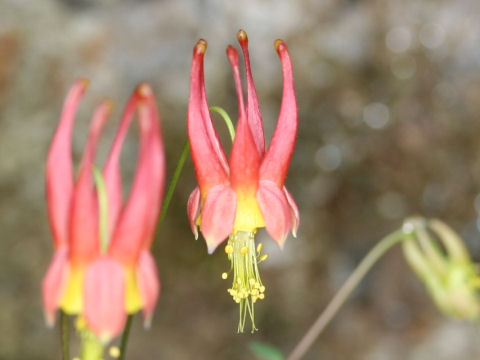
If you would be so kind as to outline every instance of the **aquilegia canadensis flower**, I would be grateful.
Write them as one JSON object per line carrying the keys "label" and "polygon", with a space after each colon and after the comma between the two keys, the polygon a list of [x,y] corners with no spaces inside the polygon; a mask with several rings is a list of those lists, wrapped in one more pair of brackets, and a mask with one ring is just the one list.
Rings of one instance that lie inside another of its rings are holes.
{"label": "aquilegia canadensis flower", "polygon": [[[60,308],[68,314],[77,314],[100,339],[106,341],[122,332],[127,315],[143,309],[146,322],[150,321],[159,293],[159,283],[155,262],[149,251],[163,194],[165,161],[158,114],[152,90],[147,84],[140,84],[130,98],[126,107],[103,171],[97,171],[93,164],[97,145],[102,128],[110,113],[111,105],[106,100],[96,108],[76,180],[74,181],[71,150],[72,134],[76,109],[87,87],[87,81],[81,78],[71,88],[65,101],[59,124],[52,141],[47,159],[46,174],[46,192],[49,218],[55,251],[53,258],[43,282],[43,299],[47,322],[53,325],[56,309]],[[139,148],[138,163],[128,199],[124,204],[122,197],[122,183],[120,169],[120,156],[122,145],[135,112],[139,122]]]}
{"label": "aquilegia canadensis flower", "polygon": [[[262,120],[249,60],[248,39],[245,31],[239,30],[237,37],[243,53],[246,71],[247,97],[245,106],[239,68],[239,54],[233,46],[227,47],[227,56],[232,67],[238,100],[239,116],[230,157],[228,161],[210,117],[204,82],[203,60],[207,45],[206,40],[200,39],[194,48],[191,70],[190,93],[188,112],[188,133],[198,186],[191,194],[188,203],[188,214],[193,232],[198,239],[198,226],[206,241],[209,253],[213,252],[219,244],[228,238],[225,250],[232,265],[233,283],[229,293],[240,306],[239,332],[243,331],[247,312],[252,320],[252,331],[255,330],[253,307],[257,299],[263,299],[265,288],[260,279],[257,263],[267,256],[261,254],[262,245],[255,246],[254,236],[258,228],[265,227],[270,236],[282,247],[290,230],[295,236],[299,221],[298,209],[292,197],[283,185],[293,151],[297,130],[297,109],[290,56],[286,45],[281,39],[274,42],[281,62],[283,75],[283,97],[277,125],[270,145],[266,151]],[[229,275],[225,273],[221,276],[226,279]]]}

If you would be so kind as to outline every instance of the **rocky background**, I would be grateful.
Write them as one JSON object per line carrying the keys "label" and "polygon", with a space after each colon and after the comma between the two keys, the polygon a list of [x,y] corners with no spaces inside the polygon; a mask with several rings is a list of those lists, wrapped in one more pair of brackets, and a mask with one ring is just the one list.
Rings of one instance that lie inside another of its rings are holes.
{"label": "rocky background", "polygon": [[[142,330],[140,316],[136,316],[127,355],[128,359],[253,359],[247,344],[253,340],[270,342],[288,353],[363,256],[383,236],[401,226],[402,220],[413,213],[442,218],[463,235],[475,260],[480,258],[479,211],[480,207],[480,3],[476,0],[370,0],[247,0],[243,1],[211,0],[0,0],[0,359],[60,359],[59,330],[45,328],[39,286],[52,252],[44,198],[44,160],[67,89],[77,77],[88,77],[92,83],[80,107],[75,130],[74,154],[77,161],[84,145],[89,118],[94,105],[107,95],[117,104],[113,118],[117,120],[128,95],[140,81],[148,81],[155,89],[162,117],[170,178],[184,142],[191,50],[201,36],[210,42],[206,57],[206,85],[211,105],[221,105],[233,116],[237,110],[231,73],[224,51],[228,43],[236,44],[236,32],[240,27],[248,31],[252,64],[268,139],[273,131],[281,100],[281,71],[273,43],[277,37],[287,41],[293,61],[300,115],[298,141],[286,183],[300,207],[301,223],[297,240],[289,238],[282,253],[262,229],[259,236],[270,256],[261,268],[268,295],[255,309],[259,333],[236,335],[237,308],[225,290],[230,286],[219,276],[230,266],[221,250],[209,257],[203,240],[194,241],[185,213],[186,200],[195,183],[191,161],[187,163],[164,225],[153,249],[162,279],[162,293],[151,330]],[[418,279],[411,273],[397,247],[379,263],[310,351],[306,359],[424,360],[479,359],[479,326],[447,320],[436,310]],[[126,178],[131,178],[136,157],[137,138],[132,130],[122,154]],[[104,135],[98,164],[103,161],[118,122],[111,121]],[[220,119],[217,123],[226,144],[229,138]]]}

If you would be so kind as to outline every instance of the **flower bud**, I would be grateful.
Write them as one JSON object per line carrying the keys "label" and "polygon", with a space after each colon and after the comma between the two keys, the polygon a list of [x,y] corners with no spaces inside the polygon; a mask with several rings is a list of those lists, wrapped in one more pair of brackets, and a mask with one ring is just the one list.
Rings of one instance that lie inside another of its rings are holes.
{"label": "flower bud", "polygon": [[426,287],[429,294],[440,311],[447,316],[462,320],[477,321],[480,315],[480,300],[477,292],[479,281],[479,277],[475,270],[475,265],[472,261],[461,237],[447,225],[439,220],[429,220],[421,218],[410,218],[405,221],[404,228],[410,229],[409,236],[403,243],[403,252],[408,263]]}

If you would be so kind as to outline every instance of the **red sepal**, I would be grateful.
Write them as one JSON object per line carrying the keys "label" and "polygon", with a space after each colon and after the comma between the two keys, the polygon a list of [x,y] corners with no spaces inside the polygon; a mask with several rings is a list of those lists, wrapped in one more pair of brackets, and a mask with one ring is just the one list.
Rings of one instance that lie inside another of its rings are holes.
{"label": "red sepal", "polygon": [[69,270],[68,261],[68,251],[66,246],[61,246],[54,254],[42,283],[42,292],[45,318],[48,326],[53,326],[55,321],[55,314],[61,300],[66,284],[68,277]]}
{"label": "red sepal", "polygon": [[138,287],[143,304],[144,323],[145,327],[150,327],[153,314],[160,292],[160,284],[157,270],[154,258],[148,251],[144,250],[140,255],[137,264],[137,271],[136,269]]}
{"label": "red sepal", "polygon": [[207,244],[209,254],[213,253],[217,246],[225,240],[233,230],[236,213],[237,202],[235,193],[229,186],[223,185],[219,185],[212,188],[207,195],[202,211],[201,230]]}
{"label": "red sepal", "polygon": [[120,265],[114,260],[106,256],[102,256],[90,264],[86,270],[84,288],[84,316],[90,330],[96,334],[102,342],[106,342],[121,333],[125,325],[126,318],[125,303],[125,284],[124,271]]}
{"label": "red sepal", "polygon": [[260,184],[257,194],[258,203],[264,218],[266,230],[273,239],[283,248],[284,243],[289,231],[292,228],[290,207],[284,193],[274,182],[263,180]]}

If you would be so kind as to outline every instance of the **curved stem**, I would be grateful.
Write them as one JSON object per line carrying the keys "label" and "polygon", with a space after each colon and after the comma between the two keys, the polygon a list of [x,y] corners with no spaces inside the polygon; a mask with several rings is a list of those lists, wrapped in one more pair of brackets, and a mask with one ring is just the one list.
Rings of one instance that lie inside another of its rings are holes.
{"label": "curved stem", "polygon": [[184,146],[171,180],[166,194],[164,200],[157,225],[154,241],[157,236],[165,217],[172,199],[175,189],[187,158],[190,146],[188,140],[184,143]]}
{"label": "curved stem", "polygon": [[108,231],[108,199],[105,181],[100,170],[94,166],[93,169],[93,173],[95,184],[97,191],[98,202],[99,222],[99,233],[101,253],[104,254],[107,252],[109,244]]}
{"label": "curved stem", "polygon": [[60,313],[60,324],[61,340],[62,356],[63,360],[70,360],[69,351],[69,319],[67,314],[62,311]]}
{"label": "curved stem", "polygon": [[210,112],[211,111],[216,112],[221,115],[226,125],[230,136],[232,141],[232,143],[235,137],[235,129],[231,120],[231,119],[228,114],[223,108],[216,106],[213,106],[209,107]]}
{"label": "curved stem", "polygon": [[133,315],[128,315],[127,321],[123,332],[122,335],[120,346],[120,355],[118,359],[120,360],[124,360],[125,358],[127,344],[130,331],[133,320]]}
{"label": "curved stem", "polygon": [[352,292],[376,262],[391,248],[396,244],[409,237],[402,230],[398,230],[385,237],[376,244],[359,264],[327,306],[287,358],[287,360],[298,360],[302,358],[311,346],[315,340],[325,328]]}

